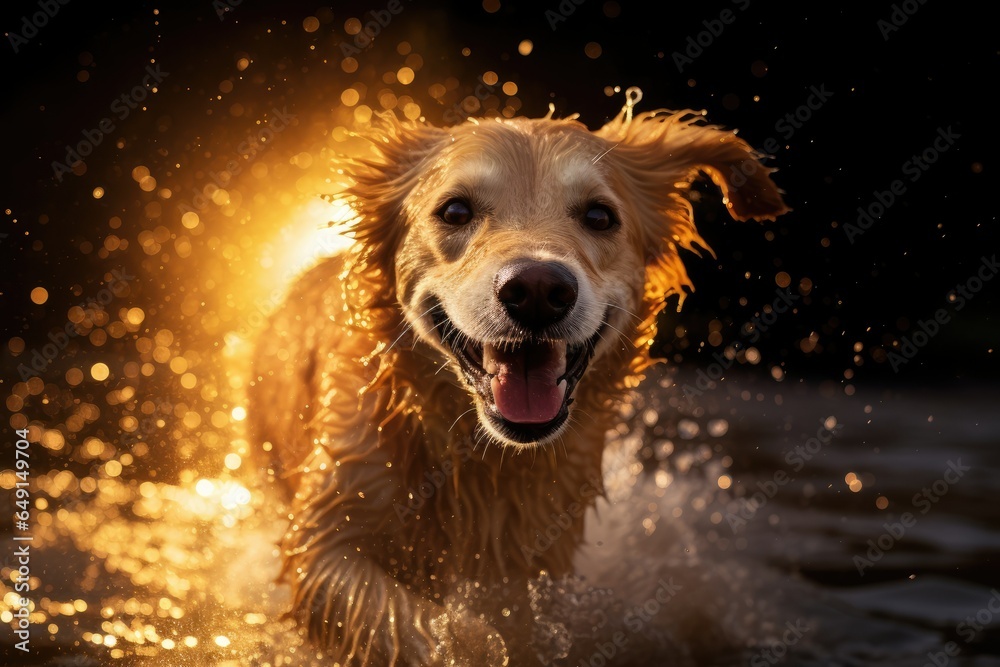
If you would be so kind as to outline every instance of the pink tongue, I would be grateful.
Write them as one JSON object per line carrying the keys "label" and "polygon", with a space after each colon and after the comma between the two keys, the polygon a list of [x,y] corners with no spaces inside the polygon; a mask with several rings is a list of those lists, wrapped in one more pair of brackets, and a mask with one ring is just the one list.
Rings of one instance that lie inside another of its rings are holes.
{"label": "pink tongue", "polygon": [[503,351],[488,345],[484,347],[484,363],[488,371],[497,373],[490,383],[498,411],[507,421],[524,424],[543,423],[556,419],[562,407],[567,384],[559,381],[566,368],[566,348],[564,343],[551,344],[525,344],[512,351]]}

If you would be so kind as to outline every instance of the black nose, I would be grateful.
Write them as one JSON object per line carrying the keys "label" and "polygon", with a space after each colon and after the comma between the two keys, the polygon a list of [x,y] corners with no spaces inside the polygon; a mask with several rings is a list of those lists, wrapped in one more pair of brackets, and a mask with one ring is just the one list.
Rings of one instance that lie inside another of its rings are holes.
{"label": "black nose", "polygon": [[518,260],[506,266],[497,273],[494,282],[495,295],[512,319],[529,329],[537,331],[556,323],[566,316],[575,304],[578,294],[578,283],[572,272],[560,263],[529,260]]}

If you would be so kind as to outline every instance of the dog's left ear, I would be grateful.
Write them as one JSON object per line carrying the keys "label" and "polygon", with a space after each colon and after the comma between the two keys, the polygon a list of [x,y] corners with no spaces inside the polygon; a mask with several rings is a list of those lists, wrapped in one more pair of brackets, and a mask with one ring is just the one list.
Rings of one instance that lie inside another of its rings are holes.
{"label": "dog's left ear", "polygon": [[696,230],[692,217],[692,208],[686,194],[694,180],[703,172],[721,188],[728,211],[736,220],[773,219],[789,210],[770,175],[775,170],[760,163],[762,156],[733,132],[703,123],[701,116],[690,111],[673,112],[653,111],[632,116],[630,105],[595,134],[608,142],[608,151],[597,160],[611,163],[609,173],[620,191],[627,193],[626,202],[638,226],[639,241],[647,253],[647,297],[659,299],[664,295],[679,294],[682,301],[685,288],[693,290],[677,251],[678,246],[698,253],[698,247],[711,250]]}
{"label": "dog's left ear", "polygon": [[701,116],[690,111],[673,112],[654,111],[632,116],[627,110],[595,133],[613,144],[609,157],[616,161],[636,178],[638,184],[661,191],[668,196],[680,190],[686,190],[700,172],[704,172],[722,189],[725,203],[732,217],[738,220],[759,219],[772,219],[788,210],[781,197],[781,193],[769,176],[775,169],[763,165],[759,160],[764,157],[733,132],[702,123]]}

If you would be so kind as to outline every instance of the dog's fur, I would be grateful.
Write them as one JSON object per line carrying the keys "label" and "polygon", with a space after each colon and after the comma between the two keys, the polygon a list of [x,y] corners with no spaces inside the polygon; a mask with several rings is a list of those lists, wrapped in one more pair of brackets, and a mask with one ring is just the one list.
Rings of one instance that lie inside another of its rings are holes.
{"label": "dog's fur", "polygon": [[[771,219],[787,210],[759,155],[734,133],[704,124],[693,112],[632,114],[631,106],[594,133],[574,119],[479,120],[446,129],[385,119],[373,134],[375,156],[342,164],[354,183],[339,195],[355,209],[354,248],[303,275],[260,337],[251,396],[256,438],[269,453],[272,476],[293,493],[291,525],[284,540],[285,572],[294,593],[294,614],[329,656],[345,664],[433,665],[451,659],[482,665],[508,654],[513,665],[534,663],[532,648],[510,638],[532,623],[525,585],[544,570],[556,577],[570,573],[574,551],[582,539],[583,511],[600,493],[601,460],[606,431],[614,426],[617,404],[640,379],[665,297],[691,288],[678,250],[708,248],[695,229],[685,191],[701,172],[721,187],[730,213],[736,219]],[[535,443],[511,438],[490,419],[482,394],[472,391],[448,341],[441,341],[442,315],[454,336],[502,341],[523,339],[497,309],[492,285],[499,270],[514,259],[560,261],[579,281],[579,300],[558,331],[571,343],[594,337],[593,359],[575,390],[567,422]],[[458,195],[472,203],[476,219],[461,227],[446,225],[437,214],[443,202]],[[596,201],[614,211],[621,225],[598,232],[581,224],[581,210]],[[551,540],[552,516],[573,517]],[[485,592],[489,599],[478,607],[467,600],[469,591]],[[547,527],[546,549],[533,548]]]}

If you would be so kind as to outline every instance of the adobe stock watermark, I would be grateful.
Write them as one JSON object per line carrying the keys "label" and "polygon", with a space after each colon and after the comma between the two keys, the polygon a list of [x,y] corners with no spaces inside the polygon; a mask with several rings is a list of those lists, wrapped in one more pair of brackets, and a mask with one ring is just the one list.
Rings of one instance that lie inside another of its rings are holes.
{"label": "adobe stock watermark", "polygon": [[[915,331],[911,334],[902,336],[899,342],[899,348],[890,350],[887,354],[887,358],[894,372],[898,373],[900,369],[914,359],[920,351],[930,343],[931,339],[940,333],[942,326],[950,322],[952,315],[944,308],[938,308],[932,317],[925,320],[918,320]],[[981,263],[975,275],[971,276],[963,283],[957,284],[946,296],[946,302],[953,307],[955,311],[960,311],[983,289],[984,285],[995,277],[1000,270],[1000,266],[994,253],[990,258],[981,257]]]}
{"label": "adobe stock watermark", "polygon": [[[873,191],[874,200],[866,206],[858,206],[856,223],[847,223],[843,228],[849,242],[853,245],[857,238],[869,230],[882,215],[898,201],[907,191],[906,182],[902,179],[895,179],[885,191]],[[937,128],[937,135],[931,143],[918,154],[914,154],[899,167],[903,175],[907,177],[910,183],[916,182],[962,137],[949,126]]]}
{"label": "adobe stock watermark", "polygon": [[[236,156],[232,159],[228,160],[223,171],[219,173],[212,171],[208,171],[209,178],[214,185],[221,189],[229,186],[231,180],[256,159],[270,144],[278,134],[287,129],[297,116],[288,112],[286,106],[279,111],[276,106],[270,111],[273,115],[267,124],[254,131],[250,131],[236,148]],[[202,212],[206,209],[211,198],[203,193],[208,183],[201,190],[193,189],[191,200],[177,203],[177,210],[182,214],[189,212]]]}
{"label": "adobe stock watermark", "polygon": [[[694,382],[682,385],[682,393],[690,405],[696,397],[703,396],[705,392],[714,389],[717,381],[723,377],[726,371],[735,364],[736,355],[745,345],[738,340],[731,345],[734,351],[732,358],[720,351],[712,354],[713,361],[706,366],[697,370]],[[743,324],[740,329],[741,335],[749,338],[749,342],[754,343],[760,339],[761,334],[765,332],[778,321],[779,316],[793,309],[795,303],[802,298],[787,288],[783,289],[775,289],[776,295],[772,303],[765,307],[749,321]]]}
{"label": "adobe stock watermark", "polygon": [[[440,468],[431,469],[424,472],[424,477],[416,487],[409,488],[407,492],[407,504],[394,503],[393,508],[401,523],[406,524],[408,520],[419,512],[453,476],[455,469],[455,464],[452,458],[445,458],[440,464]],[[460,454],[461,464],[468,462],[472,458],[474,451],[468,442],[461,442],[457,447]]]}
{"label": "adobe stock watermark", "polygon": [[573,524],[584,516],[592,500],[601,495],[603,487],[603,480],[598,476],[591,476],[579,488],[576,496],[577,500],[572,502],[560,512],[552,512],[549,516],[550,521],[546,526],[536,537],[532,545],[520,544],[521,553],[529,563],[533,562],[534,558],[551,548],[564,533],[572,528]]}
{"label": "adobe stock watermark", "polygon": [[[1000,590],[994,588],[990,590],[991,596],[983,607],[976,611],[973,615],[967,616],[955,626],[955,633],[963,639],[964,644],[969,644],[987,627],[991,625],[994,619],[1000,612]],[[963,647],[955,641],[949,641],[943,646],[941,651],[927,653],[928,661],[921,667],[947,667],[950,663],[952,658],[957,657],[961,652]]]}
{"label": "adobe stock watermark", "polygon": [[[693,35],[689,35],[686,40],[686,46],[683,52],[675,51],[670,55],[679,73],[683,73],[685,67],[694,63],[695,60],[705,53],[725,31],[726,26],[731,25],[735,22],[738,14],[731,9],[727,8],[722,10],[717,18],[703,20],[701,25],[705,28]],[[732,4],[736,5],[740,12],[744,11],[751,5],[751,0],[731,0]]]}
{"label": "adobe stock watermark", "polygon": [[15,54],[19,53],[20,48],[28,43],[39,34],[40,30],[46,26],[50,20],[55,18],[62,6],[67,5],[70,0],[39,0],[37,6],[40,11],[35,12],[29,16],[24,14],[21,18],[20,32],[12,31],[5,33]]}
{"label": "adobe stock watermark", "polygon": [[[757,490],[748,497],[738,498],[738,512],[727,511],[725,518],[734,534],[755,518],[757,514],[780,490],[796,479],[784,468],[775,470],[770,479],[756,481]],[[784,460],[793,473],[798,473],[829,444],[844,426],[836,422],[836,417],[831,416],[823,420],[815,435],[785,454]]]}
{"label": "adobe stock watermark", "polygon": [[[238,321],[235,333],[239,338],[247,340],[266,323],[267,319],[272,315],[285,300],[286,293],[284,289],[274,289],[266,297],[255,302],[253,309],[246,315],[241,317]],[[343,246],[332,242],[332,236],[324,236],[319,239],[309,256],[294,265],[285,275],[295,276],[300,274],[323,259],[331,256]]]}
{"label": "adobe stock watermark", "polygon": [[14,592],[12,628],[20,641],[14,644],[17,649],[26,652],[30,650],[30,631],[31,621],[30,614],[36,603],[31,598],[30,580],[32,575],[31,560],[31,543],[34,537],[31,511],[32,505],[29,479],[31,475],[31,445],[28,439],[28,429],[21,429],[14,432],[17,438],[14,445],[10,447],[15,456],[13,462],[15,482],[11,495],[11,504],[16,510],[13,514],[15,532],[12,538],[17,567],[11,566],[11,579]]}
{"label": "adobe stock watermark", "polygon": [[946,300],[953,305],[956,311],[961,311],[969,301],[975,298],[976,294],[982,290],[983,286],[1000,272],[1000,266],[995,253],[989,258],[982,256],[980,265],[975,275],[968,278],[964,284],[960,283],[946,295]]}
{"label": "adobe stock watermark", "polygon": [[750,667],[767,667],[778,663],[786,658],[791,648],[798,644],[811,628],[803,619],[799,618],[794,621],[786,621],[785,629],[781,636],[779,641],[772,642],[755,653],[749,660]]}
{"label": "adobe stock watermark", "polygon": [[[916,525],[918,518],[913,512],[907,511],[902,513],[897,521],[883,523],[884,532],[877,537],[866,542],[868,548],[864,555],[854,555],[853,562],[860,576],[864,576],[866,570],[878,563],[905,535],[908,529]],[[940,478],[922,489],[911,498],[911,506],[922,515],[926,515],[972,467],[961,464],[960,458],[953,462],[949,460]]]}
{"label": "adobe stock watermark", "polygon": [[892,5],[890,14],[887,19],[879,19],[876,24],[882,36],[884,41],[888,41],[891,36],[906,24],[909,19],[918,12],[922,5],[926,4],[927,0],[904,0],[904,2]]}
{"label": "adobe stock watermark", "polygon": [[[68,320],[62,329],[47,333],[48,338],[51,342],[44,345],[39,349],[34,347],[30,353],[29,366],[24,363],[19,364],[17,370],[23,382],[45,371],[49,366],[69,344],[71,339],[82,334],[76,323]],[[95,296],[81,302],[77,305],[85,311],[91,308],[103,310],[115,297],[123,296],[130,280],[134,280],[135,276],[127,273],[125,269],[111,271],[112,278]]]}
{"label": "adobe stock watermark", "polygon": [[[445,122],[449,124],[457,124],[463,122],[473,115],[475,111],[467,111],[463,103],[466,97],[453,104],[451,108],[447,109],[444,113],[442,117]],[[495,90],[495,86],[485,83],[481,75],[477,80],[477,84],[473,92],[473,96],[481,103],[487,99]]]}
{"label": "adobe stock watermark", "polygon": [[373,44],[375,38],[392,22],[393,18],[401,13],[404,8],[401,0],[389,0],[384,9],[371,11],[372,19],[365,22],[359,32],[354,36],[353,40],[340,42],[340,48],[343,58],[355,57]]}
{"label": "adobe stock watermark", "polygon": [[131,114],[148,95],[149,91],[169,76],[169,72],[163,72],[159,63],[145,67],[146,74],[139,85],[115,98],[109,105],[109,111],[115,116],[102,118],[93,129],[85,129],[82,133],[82,139],[74,145],[66,144],[64,161],[53,161],[51,165],[55,179],[61,182],[64,175],[72,172],[72,167],[91,154],[116,127],[114,120],[123,121]]}
{"label": "adobe stock watermark", "polygon": [[557,30],[561,22],[565,22],[576,10],[580,6],[584,4],[587,0],[562,0],[554,11],[550,9],[545,11],[545,15],[550,27],[553,32]]}
{"label": "adobe stock watermark", "polygon": [[[810,87],[810,93],[805,102],[786,114],[775,122],[774,129],[784,141],[788,141],[827,103],[834,93],[826,89],[825,83],[821,83],[818,88],[815,84]],[[741,188],[762,166],[757,159],[747,159],[738,164],[730,165],[730,176],[729,180],[735,188]],[[783,146],[778,138],[771,136],[760,143],[760,147],[765,155],[776,155]]]}
{"label": "adobe stock watermark", "polygon": [[243,0],[213,0],[212,5],[220,22],[224,22],[227,15],[235,11],[238,6],[242,4]]}
{"label": "adobe stock watermark", "polygon": [[764,309],[741,327],[741,333],[749,338],[749,342],[755,343],[759,340],[761,335],[777,322],[779,316],[793,309],[796,302],[802,299],[800,295],[792,293],[789,288],[775,290],[776,297],[772,302],[769,309]]}
{"label": "adobe stock watermark", "polygon": [[[631,634],[627,634],[622,630],[616,630],[607,641],[595,641],[593,654],[577,663],[580,667],[605,667],[616,664],[614,660],[629,643],[632,636],[642,631],[653,619],[682,589],[682,585],[674,583],[672,577],[665,579],[661,577],[654,592],[646,601],[627,610],[623,618],[624,625]],[[607,615],[600,609],[601,619],[596,626],[599,630],[608,624]]]}

